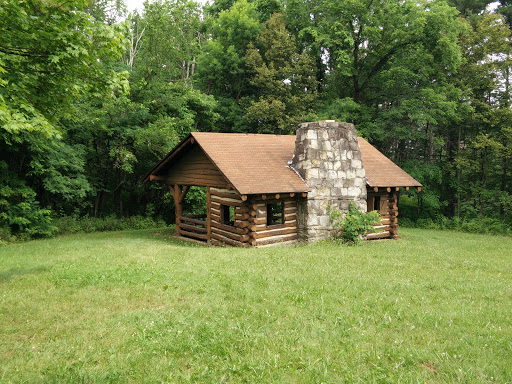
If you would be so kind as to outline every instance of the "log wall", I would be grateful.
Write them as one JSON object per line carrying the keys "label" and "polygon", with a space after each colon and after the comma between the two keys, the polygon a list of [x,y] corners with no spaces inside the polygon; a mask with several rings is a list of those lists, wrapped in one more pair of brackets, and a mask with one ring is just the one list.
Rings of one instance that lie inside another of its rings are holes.
{"label": "log wall", "polygon": [[177,159],[175,163],[165,176],[161,177],[169,184],[192,185],[225,187],[228,183],[224,176],[220,172],[217,168],[198,146],[195,146],[187,152],[179,159]]}
{"label": "log wall", "polygon": [[[288,194],[282,196],[273,194],[271,199],[264,196],[253,196],[244,202],[241,196],[231,190],[210,187],[209,192],[209,213],[210,243],[214,245],[225,245],[245,247],[252,246],[266,246],[284,242],[288,243],[297,241],[297,222],[296,218],[297,206],[297,198]],[[284,224],[267,225],[267,204],[281,201],[284,205]],[[234,225],[222,224],[222,205],[234,207]]]}
{"label": "log wall", "polygon": [[367,239],[396,238],[398,238],[398,219],[397,194],[395,190],[388,191],[386,188],[376,192],[369,188],[367,197],[368,211],[373,210],[375,198],[380,197],[380,203],[379,212],[381,216],[381,223],[373,228],[379,231],[376,233],[371,233],[367,234]]}
{"label": "log wall", "polygon": [[[241,196],[234,191],[225,189],[211,187],[209,190],[209,213],[210,243],[214,245],[228,245],[233,246],[248,247],[250,238],[249,233],[249,203],[242,201]],[[221,223],[221,205],[234,207],[234,226]]]}
{"label": "log wall", "polygon": [[[252,199],[250,205],[250,216],[249,220],[250,224],[250,230],[249,234],[250,238],[249,243],[254,246],[263,246],[280,243],[288,242],[296,242],[298,238],[297,229],[297,198],[288,194],[279,196],[279,200],[274,197],[273,199],[263,199],[262,196],[257,196]],[[284,224],[267,225],[267,204],[276,202],[284,202]]]}

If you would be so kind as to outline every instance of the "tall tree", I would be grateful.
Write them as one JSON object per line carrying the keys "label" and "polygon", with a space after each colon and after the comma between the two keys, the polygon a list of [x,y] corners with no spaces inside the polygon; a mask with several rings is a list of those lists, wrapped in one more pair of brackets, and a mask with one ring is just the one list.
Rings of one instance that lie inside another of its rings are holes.
{"label": "tall tree", "polygon": [[252,132],[268,133],[293,133],[297,124],[306,120],[313,113],[317,92],[317,87],[314,67],[312,58],[305,52],[299,53],[294,36],[287,30],[284,18],[281,13],[274,13],[265,24],[256,40],[254,46],[251,42],[245,58],[251,85],[255,86],[253,95],[246,97],[245,102],[249,104],[244,117],[250,122]]}
{"label": "tall tree", "polygon": [[0,176],[0,224],[7,224],[16,230],[46,233],[51,232],[48,217],[48,211],[40,209],[39,201],[44,201],[45,194],[53,194],[65,200],[84,196],[90,187],[86,181],[79,176],[83,170],[83,163],[79,156],[80,148],[71,148],[61,141],[62,131],[59,121],[63,117],[73,118],[73,104],[75,99],[85,94],[101,95],[126,86],[125,74],[115,72],[108,66],[121,55],[125,42],[119,29],[97,21],[86,12],[86,2],[82,0],[68,1],[62,4],[40,0],[3,1],[0,7],[0,89],[0,166],[4,169]]}

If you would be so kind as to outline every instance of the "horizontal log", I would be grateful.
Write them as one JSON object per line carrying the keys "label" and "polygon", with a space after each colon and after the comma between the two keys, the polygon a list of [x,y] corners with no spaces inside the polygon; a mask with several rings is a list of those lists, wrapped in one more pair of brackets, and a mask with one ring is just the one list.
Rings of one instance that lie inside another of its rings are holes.
{"label": "horizontal log", "polygon": [[212,235],[211,233],[212,238],[221,242],[229,245],[241,247],[246,247],[250,245],[247,243],[243,243],[239,241],[234,240],[221,235],[212,231]]}
{"label": "horizontal log", "polygon": [[218,198],[213,195],[212,194],[211,201],[211,202],[216,203],[223,205],[232,206],[236,207],[239,206],[244,206],[245,204],[245,202],[240,201],[242,200],[226,199],[222,199]]}
{"label": "horizontal log", "polygon": [[380,233],[370,233],[366,235],[366,237],[368,240],[375,239],[387,238],[391,237],[391,236],[390,232],[384,232]]}
{"label": "horizontal log", "polygon": [[267,220],[266,221],[266,217],[260,218],[250,217],[248,220],[249,222],[257,225],[262,224],[266,224]]}
{"label": "horizontal log", "polygon": [[389,214],[391,216],[396,216],[394,217],[398,216],[398,211],[390,211]]}
{"label": "horizontal log", "polygon": [[205,234],[201,234],[185,231],[181,229],[180,228],[179,234],[182,236],[187,237],[194,238],[202,240],[207,240],[207,235]]}
{"label": "horizontal log", "polygon": [[255,242],[254,242],[256,246],[272,244],[282,242],[294,240],[298,240],[298,236],[295,232],[294,234],[285,235],[281,236],[262,239],[255,239]]}
{"label": "horizontal log", "polygon": [[193,215],[187,214],[182,216],[185,217],[195,219],[206,218],[207,216],[207,214],[203,214]]}
{"label": "horizontal log", "polygon": [[284,224],[274,224],[276,225],[267,226],[266,221],[257,225],[256,226],[255,232],[259,232],[263,230],[277,229],[284,228],[292,228],[297,226],[297,224],[296,220],[291,220],[293,221],[287,221],[286,220]]}
{"label": "horizontal log", "polygon": [[212,197],[227,198],[241,201],[241,196],[234,192],[232,193],[228,192],[212,191],[211,190],[211,195]]}
{"label": "horizontal log", "polygon": [[151,182],[152,181],[164,181],[168,179],[168,177],[166,176],[152,175],[151,174],[149,178]]}
{"label": "horizontal log", "polygon": [[211,167],[195,166],[187,166],[185,167],[175,168],[168,174],[172,177],[178,177],[179,174],[184,175],[184,177],[214,177],[218,178],[222,177],[218,170]]}
{"label": "horizontal log", "polygon": [[238,225],[236,225],[240,228],[246,228],[250,226],[250,225],[249,221],[243,220],[237,220]]}
{"label": "horizontal log", "polygon": [[248,213],[239,214],[235,213],[235,219],[240,220],[248,220],[250,216]]}
{"label": "horizontal log", "polygon": [[215,185],[221,185],[224,181],[217,177],[211,176],[213,177],[207,177],[206,175],[202,177],[182,176],[172,176],[168,177],[165,181],[171,184],[190,185],[202,186]]}
{"label": "horizontal log", "polygon": [[238,234],[241,235],[246,234],[250,231],[246,228],[240,228],[216,222],[211,222],[211,227],[226,231],[227,232]]}
{"label": "horizontal log", "polygon": [[264,231],[258,231],[254,233],[253,238],[257,239],[269,237],[278,236],[295,233],[297,233],[297,231],[296,226],[292,228],[275,229],[271,229]]}
{"label": "horizontal log", "polygon": [[216,233],[225,237],[241,242],[246,242],[249,238],[248,234],[243,234],[235,233],[232,231],[227,231],[217,227],[217,226],[212,225],[211,229],[213,233],[211,234]]}
{"label": "horizontal log", "polygon": [[207,228],[200,227],[186,224],[185,223],[181,223],[180,226],[180,228],[185,230],[189,232],[203,233],[207,233]]}
{"label": "horizontal log", "polygon": [[373,228],[376,230],[384,231],[388,232],[392,229],[391,226],[387,225],[375,225]]}
{"label": "horizontal log", "polygon": [[195,219],[184,216],[180,216],[180,218],[179,218],[181,222],[186,222],[195,224],[199,225],[203,225],[206,226],[207,224],[207,222],[202,220]]}

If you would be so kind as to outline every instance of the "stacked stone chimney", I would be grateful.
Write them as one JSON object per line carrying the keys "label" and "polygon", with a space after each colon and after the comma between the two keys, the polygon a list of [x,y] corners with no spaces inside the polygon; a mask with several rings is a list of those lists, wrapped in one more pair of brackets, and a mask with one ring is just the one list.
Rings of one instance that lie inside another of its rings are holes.
{"label": "stacked stone chimney", "polygon": [[352,201],[358,209],[366,211],[366,177],[356,132],[353,124],[338,122],[329,120],[300,124],[297,130],[294,156],[290,166],[299,173],[311,189],[306,199],[298,203],[297,222],[299,239],[303,241],[313,241],[326,239],[331,235],[332,229],[329,218],[328,211],[329,205],[344,212],[348,211],[349,206]]}

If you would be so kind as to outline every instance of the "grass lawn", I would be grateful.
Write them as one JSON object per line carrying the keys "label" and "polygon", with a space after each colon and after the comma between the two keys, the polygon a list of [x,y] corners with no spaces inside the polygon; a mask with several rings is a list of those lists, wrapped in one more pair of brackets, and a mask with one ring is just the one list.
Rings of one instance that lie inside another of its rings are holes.
{"label": "grass lawn", "polygon": [[369,242],[361,246],[347,247],[325,242],[306,246],[257,249],[211,248],[172,240],[168,229],[160,229],[67,236],[0,247],[0,383],[76,382],[97,383],[109,382],[302,383],[381,383],[512,382],[512,238],[415,229],[401,229],[402,240]]}

